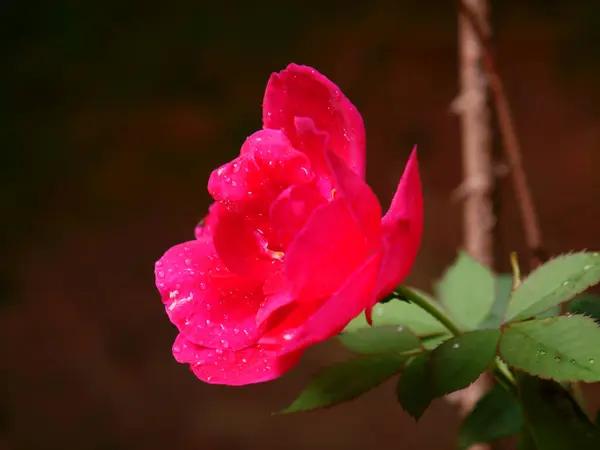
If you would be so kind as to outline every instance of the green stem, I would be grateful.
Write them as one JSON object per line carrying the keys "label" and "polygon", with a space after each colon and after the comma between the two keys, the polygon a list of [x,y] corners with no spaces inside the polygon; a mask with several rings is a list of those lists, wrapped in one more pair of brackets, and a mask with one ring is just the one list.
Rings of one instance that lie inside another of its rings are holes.
{"label": "green stem", "polygon": [[432,316],[448,329],[454,336],[459,336],[462,332],[445,313],[442,309],[423,296],[404,286],[398,286],[395,291],[401,297],[415,304]]}
{"label": "green stem", "polygon": [[[415,304],[436,319],[450,331],[454,336],[458,336],[463,333],[460,329],[446,314],[441,308],[429,299],[410,289],[405,286],[400,286],[395,289],[395,294]],[[516,382],[514,377],[507,366],[498,358],[496,358],[491,368],[491,370],[497,381],[501,385],[510,392],[516,395]]]}
{"label": "green stem", "polygon": [[510,255],[510,259],[513,275],[513,284],[512,289],[513,291],[517,289],[520,285],[521,283],[521,274],[517,253],[513,251]]}
{"label": "green stem", "polygon": [[509,392],[517,396],[517,387],[515,378],[509,369],[507,365],[498,358],[496,358],[492,366],[491,370],[497,382],[505,388]]}

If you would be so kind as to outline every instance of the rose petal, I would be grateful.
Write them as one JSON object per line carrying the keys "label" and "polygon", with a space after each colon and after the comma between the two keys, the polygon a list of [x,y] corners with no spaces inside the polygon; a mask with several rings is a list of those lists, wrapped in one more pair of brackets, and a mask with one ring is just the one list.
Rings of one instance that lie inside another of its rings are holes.
{"label": "rose petal", "polygon": [[369,242],[370,245],[374,246],[378,244],[380,238],[381,218],[382,213],[380,204],[376,196],[370,187],[366,184],[364,180],[349,168],[344,161],[333,152],[327,151],[326,158],[334,180],[335,198],[339,198],[347,203],[348,207],[352,212],[356,222]]}
{"label": "rose petal", "polygon": [[253,157],[255,152],[262,147],[267,146],[275,148],[281,148],[283,152],[288,148],[293,148],[292,144],[286,136],[284,132],[280,130],[270,129],[264,129],[256,132],[249,136],[244,142],[240,151],[240,156],[246,156]]}
{"label": "rose petal", "polygon": [[[238,223],[240,231],[246,228],[248,233],[258,232],[261,236],[262,246],[267,246],[274,251],[281,251],[281,245],[271,231],[269,220],[269,209],[271,204],[284,189],[291,185],[301,185],[311,182],[314,176],[308,159],[305,154],[294,149],[283,133],[273,130],[262,130],[249,137],[242,148],[242,155],[230,163],[224,165],[212,173],[209,182],[209,191],[219,204],[221,210],[240,215],[244,220],[244,226]],[[217,250],[221,253],[222,246],[217,242]],[[240,238],[235,240],[238,244],[244,239]],[[228,267],[231,261],[227,260]]]}
{"label": "rose petal", "polygon": [[290,285],[285,275],[283,269],[270,276],[264,283],[263,288],[264,300],[257,314],[256,319],[258,328],[264,333],[280,324],[287,316],[290,311],[295,308],[294,297],[291,292]]}
{"label": "rose petal", "polygon": [[305,153],[310,160],[315,177],[314,184],[323,197],[331,200],[332,196],[334,182],[330,167],[326,159],[327,143],[329,139],[329,135],[317,129],[312,119],[304,117],[294,117],[294,123],[296,130],[298,142],[298,149]]}
{"label": "rose petal", "polygon": [[219,259],[209,239],[200,239],[175,246],[169,250],[165,254],[156,264],[155,271],[157,286],[171,322],[194,343],[207,347],[227,349],[241,349],[255,343],[259,336],[256,324],[256,314],[263,300],[262,285],[240,277],[229,271]]}
{"label": "rose petal", "polygon": [[247,215],[266,213],[269,203],[286,187],[293,184],[300,184],[310,182],[313,176],[309,161],[306,155],[299,151],[295,150],[290,142],[282,132],[274,130],[261,130],[250,136],[242,146],[241,156],[213,171],[209,179],[208,190],[215,200],[226,204],[232,210]]}
{"label": "rose petal", "polygon": [[378,289],[378,299],[382,298],[393,290],[408,274],[414,262],[421,242],[423,226],[423,201],[417,157],[415,148],[410,157],[391,204],[390,208],[382,220],[382,226],[383,238],[386,242],[384,260],[383,258]]}
{"label": "rose petal", "polygon": [[362,118],[356,109],[335,84],[315,70],[309,67],[291,64],[280,73],[273,73],[268,82],[263,102],[263,123],[265,128],[283,130],[297,149],[298,139],[294,122],[294,117],[307,117],[313,120],[317,128],[329,135],[328,148],[336,152],[359,176],[364,177],[365,169],[365,133]]}
{"label": "rose petal", "polygon": [[251,150],[255,161],[258,166],[262,171],[269,183],[277,187],[308,183],[312,180],[313,176],[311,164],[307,155],[293,148],[292,145],[282,132],[273,130],[261,130],[252,135],[244,145],[252,150],[245,149],[242,151],[246,154],[250,154]]}
{"label": "rose petal", "polygon": [[211,349],[194,344],[183,335],[179,333],[173,345],[173,355],[178,362],[190,364],[192,371],[200,380],[213,384],[221,384],[233,386],[238,386],[264,382],[280,377],[298,363],[302,355],[303,351],[294,352],[279,356],[276,349],[262,346],[254,346],[238,351]]}
{"label": "rose petal", "polygon": [[229,210],[246,215],[254,215],[267,211],[270,202],[274,196],[270,189],[265,176],[259,168],[251,155],[245,155],[237,158],[212,172],[209,178],[208,187],[209,192],[214,199]]}
{"label": "rose petal", "polygon": [[353,216],[343,200],[334,200],[316,208],[306,223],[305,227],[298,233],[287,250],[284,263],[286,276],[290,283],[293,294],[304,301],[322,298],[330,295],[338,289],[346,280],[369,256],[369,248],[365,237],[354,221]]}
{"label": "rose petal", "polygon": [[294,185],[283,191],[277,199],[271,204],[270,211],[270,216],[271,224],[276,232],[279,243],[285,248],[289,245],[297,233],[301,230],[316,207],[322,204],[326,201],[317,191],[307,186]]}
{"label": "rose petal", "polygon": [[381,255],[375,253],[365,263],[349,276],[345,284],[336,292],[324,301],[300,304],[297,309],[290,313],[289,317],[273,330],[261,338],[260,343],[269,343],[278,345],[281,353],[292,352],[323,341],[340,333],[346,325],[372,303],[375,295]]}
{"label": "rose petal", "polygon": [[229,270],[241,276],[258,280],[263,280],[280,267],[282,255],[277,252],[271,251],[267,248],[268,243],[260,239],[260,233],[250,228],[244,218],[240,214],[224,213],[219,215],[219,217],[214,227],[214,245],[218,255]]}

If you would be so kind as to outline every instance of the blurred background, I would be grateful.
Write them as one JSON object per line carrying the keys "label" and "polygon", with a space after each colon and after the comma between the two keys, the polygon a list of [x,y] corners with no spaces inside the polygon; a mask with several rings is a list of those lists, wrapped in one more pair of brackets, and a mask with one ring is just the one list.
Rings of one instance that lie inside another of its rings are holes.
{"label": "blurred background", "polygon": [[[368,136],[368,181],[387,206],[412,146],[418,143],[426,204],[425,241],[409,281],[427,289],[453,259],[461,242],[461,204],[451,200],[452,191],[461,183],[459,120],[449,107],[458,93],[457,10],[453,1],[273,2],[128,1],[6,1],[0,8],[0,193],[3,243],[0,264],[0,332],[2,355],[0,378],[0,449],[174,450],[201,449],[451,449],[459,421],[455,408],[439,400],[417,425],[394,403],[393,384],[387,384],[354,402],[322,412],[273,418],[271,414],[291,401],[319,366],[348,356],[335,341],[311,349],[298,368],[276,382],[237,389],[203,384],[171,357],[171,345],[176,332],[167,319],[154,285],[153,264],[169,246],[192,238],[194,226],[208,207],[207,178],[212,169],[234,157],[245,137],[260,128],[261,101],[268,75],[292,62],[313,66],[337,83],[363,114]],[[524,163],[541,220],[546,246],[552,255],[573,249],[598,248],[600,169],[600,3],[593,1],[491,1],[495,48],[524,149]],[[506,271],[509,251],[525,251],[520,220],[508,178],[501,180],[497,258],[499,269]],[[600,390],[587,386],[592,409],[600,406]]]}

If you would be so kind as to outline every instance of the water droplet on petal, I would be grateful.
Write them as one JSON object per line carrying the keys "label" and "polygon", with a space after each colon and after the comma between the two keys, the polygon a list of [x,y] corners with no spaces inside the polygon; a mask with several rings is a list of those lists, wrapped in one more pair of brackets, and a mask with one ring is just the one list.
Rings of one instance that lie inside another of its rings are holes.
{"label": "water droplet on petal", "polygon": [[163,265],[162,260],[160,260],[156,262],[155,265],[157,267],[161,267]]}
{"label": "water droplet on petal", "polygon": [[590,363],[588,364],[594,364],[595,362],[594,358],[589,358],[588,362]]}
{"label": "water droplet on petal", "polygon": [[216,350],[215,348],[215,352],[217,355],[221,355],[223,354],[223,350],[219,348],[217,348]]}
{"label": "water droplet on petal", "polygon": [[157,274],[158,278],[163,278],[165,277],[165,273],[163,271],[159,271]]}
{"label": "water droplet on petal", "polygon": [[247,360],[244,358],[243,357],[241,361],[244,363],[247,363]]}
{"label": "water droplet on petal", "polygon": [[554,360],[558,363],[562,361],[561,357],[557,356],[555,356]]}
{"label": "water droplet on petal", "polygon": [[583,269],[584,270],[589,270],[593,268],[595,266],[591,265],[585,265]]}
{"label": "water droplet on petal", "polygon": [[283,335],[283,339],[287,341],[291,340],[293,337],[294,336],[290,333],[287,333]]}
{"label": "water droplet on petal", "polygon": [[460,346],[460,344],[458,343],[454,343],[456,344],[453,344],[452,348],[454,349],[458,349]]}
{"label": "water droplet on petal", "polygon": [[538,349],[536,353],[539,356],[543,356],[547,354],[547,352],[546,351],[542,349]]}
{"label": "water droplet on petal", "polygon": [[568,281],[564,281],[562,284],[562,286],[566,286],[570,284],[570,282]]}
{"label": "water droplet on petal", "polygon": [[224,349],[228,349],[229,348],[229,344],[227,340],[221,340],[221,343]]}
{"label": "water droplet on petal", "polygon": [[570,359],[570,361],[569,361],[571,364],[575,364],[576,362],[576,360],[574,359]]}

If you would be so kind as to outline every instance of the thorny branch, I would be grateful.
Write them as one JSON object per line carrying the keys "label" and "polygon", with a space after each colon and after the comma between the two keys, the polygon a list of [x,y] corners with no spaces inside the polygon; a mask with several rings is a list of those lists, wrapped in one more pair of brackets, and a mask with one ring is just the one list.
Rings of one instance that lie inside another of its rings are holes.
{"label": "thorny branch", "polygon": [[489,89],[492,96],[494,105],[507,159],[512,173],[513,184],[523,223],[525,239],[531,255],[531,268],[535,268],[548,259],[548,255],[543,245],[539,220],[536,212],[527,178],[522,163],[522,153],[510,107],[502,80],[499,75],[493,55],[489,30],[484,27],[465,0],[458,0],[459,10],[470,23],[472,28],[479,40],[482,50],[482,63],[487,79]]}
{"label": "thorny branch", "polygon": [[[484,26],[475,13],[469,6],[465,0],[458,0],[459,11],[469,22],[475,34],[479,40],[482,52],[482,64],[487,78],[488,86],[492,96],[498,122],[499,129],[504,145],[506,155],[512,174],[513,186],[521,214],[526,243],[530,252],[532,270],[545,262],[549,256],[543,245],[539,220],[536,212],[527,178],[522,163],[521,157],[522,153],[510,107],[503,83],[498,72],[492,50],[490,30]],[[586,411],[582,401],[582,395],[580,384],[575,382],[570,384],[570,392],[583,411]],[[567,304],[563,304],[562,309],[563,314]]]}
{"label": "thorny branch", "polygon": [[[494,178],[491,147],[492,135],[488,102],[488,90],[485,77],[481,69],[482,47],[470,23],[463,15],[459,13],[459,28],[458,32],[459,48],[460,94],[453,108],[460,116],[464,181],[462,186],[464,190],[464,227],[463,244],[467,253],[481,264],[493,268],[494,262],[494,238],[495,219],[491,195],[494,189]],[[467,417],[489,388],[490,383],[489,374],[484,374],[467,388],[449,395],[446,399],[458,405],[460,414]],[[487,23],[488,9],[488,0],[467,0],[473,11],[483,23]],[[491,445],[480,443],[469,446],[468,450],[491,450]]]}

